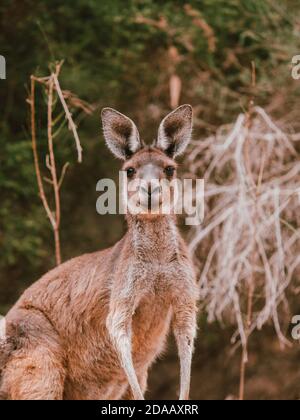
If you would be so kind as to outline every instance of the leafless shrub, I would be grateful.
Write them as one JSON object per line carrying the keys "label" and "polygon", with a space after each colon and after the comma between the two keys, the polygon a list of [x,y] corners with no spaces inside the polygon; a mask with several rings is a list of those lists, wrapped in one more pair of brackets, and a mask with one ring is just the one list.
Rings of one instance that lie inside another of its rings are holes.
{"label": "leafless shrub", "polygon": [[[60,189],[68,166],[68,162],[62,167],[60,176],[58,176],[57,171],[53,139],[59,134],[60,130],[64,123],[62,125],[59,117],[54,120],[53,111],[57,97],[63,109],[63,113],[74,138],[78,157],[78,162],[82,162],[82,149],[77,131],[77,128],[73,120],[69,107],[75,108],[79,108],[86,113],[92,113],[93,107],[84,101],[81,100],[71,92],[62,90],[59,81],[59,76],[63,62],[55,63],[55,68],[48,77],[41,77],[31,76],[31,86],[29,98],[27,100],[30,106],[31,124],[31,137],[35,169],[40,197],[52,227],[54,234],[56,263],[58,266],[61,262],[60,227],[61,214],[60,195]],[[43,86],[47,100],[47,127],[48,153],[46,157],[46,167],[50,173],[50,178],[42,176],[37,148],[36,116],[36,104],[35,100],[37,83]],[[46,195],[43,180],[52,185],[55,205],[55,211],[51,210],[48,199]],[[57,121],[60,125],[54,133],[54,131]]]}
{"label": "leafless shrub", "polygon": [[[242,368],[247,360],[247,348],[248,338],[255,329],[260,329],[271,319],[282,346],[291,344],[283,332],[280,314],[288,311],[287,289],[293,292],[299,292],[297,271],[300,266],[300,215],[299,211],[300,197],[300,164],[296,146],[300,138],[298,133],[289,134],[277,126],[261,107],[253,107],[250,113],[240,114],[234,124],[221,127],[216,133],[203,140],[195,141],[188,159],[189,175],[205,178],[206,214],[204,224],[190,232],[190,250],[198,257],[199,267],[199,281],[202,303],[208,314],[208,320],[230,320],[238,327],[231,341],[236,346],[242,343],[243,349]],[[241,399],[243,395],[243,383],[240,390]]]}

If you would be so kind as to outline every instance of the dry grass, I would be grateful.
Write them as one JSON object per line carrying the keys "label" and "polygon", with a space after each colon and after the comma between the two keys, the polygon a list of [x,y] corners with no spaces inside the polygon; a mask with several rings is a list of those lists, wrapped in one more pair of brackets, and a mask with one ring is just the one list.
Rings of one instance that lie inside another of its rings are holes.
{"label": "dry grass", "polygon": [[300,214],[299,210],[300,198],[300,163],[297,151],[300,135],[286,132],[274,123],[267,113],[261,107],[253,107],[251,114],[240,114],[233,125],[223,126],[213,135],[203,140],[195,141],[188,159],[189,176],[205,178],[206,213],[204,224],[192,230],[190,237],[190,249],[199,259],[199,281],[201,292],[201,301],[208,314],[208,320],[231,321],[238,326],[231,342],[236,345],[242,344],[244,351],[244,359],[247,360],[247,346],[248,338],[255,329],[261,329],[265,323],[272,320],[281,345],[291,344],[283,331],[284,314],[288,314],[289,308],[287,297],[287,290],[294,293],[299,293],[300,241]]}

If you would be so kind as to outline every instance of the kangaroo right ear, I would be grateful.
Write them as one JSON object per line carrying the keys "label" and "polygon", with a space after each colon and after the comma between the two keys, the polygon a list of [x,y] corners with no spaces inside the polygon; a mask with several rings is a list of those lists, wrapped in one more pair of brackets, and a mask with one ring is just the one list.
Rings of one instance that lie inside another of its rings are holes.
{"label": "kangaroo right ear", "polygon": [[101,113],[104,136],[108,147],[116,157],[125,160],[129,158],[142,147],[142,145],[137,128],[132,120],[119,112],[111,108],[104,108]]}
{"label": "kangaroo right ear", "polygon": [[192,128],[192,123],[193,111],[191,105],[182,105],[167,115],[160,124],[156,146],[163,151],[169,156],[173,158],[183,153],[187,146],[191,138]]}

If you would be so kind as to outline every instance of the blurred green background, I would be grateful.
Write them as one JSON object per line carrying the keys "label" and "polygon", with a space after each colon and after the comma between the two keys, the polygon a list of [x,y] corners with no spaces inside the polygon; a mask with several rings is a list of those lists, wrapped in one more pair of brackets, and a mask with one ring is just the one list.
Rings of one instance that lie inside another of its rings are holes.
{"label": "blurred green background", "polygon": [[[56,154],[60,167],[67,159],[71,164],[62,188],[62,214],[61,239],[63,259],[112,245],[124,232],[125,226],[121,216],[98,216],[95,209],[97,180],[103,177],[116,177],[119,164],[106,149],[101,132],[100,109],[104,106],[111,106],[130,116],[137,124],[143,138],[149,143],[155,136],[159,121],[170,109],[170,79],[175,73],[182,83],[180,103],[191,103],[195,111],[195,139],[213,132],[220,124],[232,122],[238,113],[246,108],[250,97],[254,95],[256,103],[268,108],[274,115],[287,114],[296,108],[300,87],[291,77],[291,57],[300,52],[300,17],[299,0],[204,0],[198,1],[160,0],[80,0],[66,1],[0,0],[0,52],[7,60],[7,80],[0,81],[0,290],[0,313],[5,314],[24,289],[55,264],[52,232],[37,193],[29,131],[29,108],[26,102],[31,74],[42,76],[49,75],[49,64],[61,59],[65,60],[60,79],[62,88],[69,90],[95,106],[95,112],[89,116],[73,110],[83,148],[83,164],[76,163],[76,152],[70,132],[64,128],[55,146]],[[217,325],[207,326],[204,319],[194,364],[192,398],[224,398],[236,393],[238,381],[238,356],[228,357],[230,330]],[[260,352],[249,366],[250,384],[248,390],[250,397],[279,397],[291,394],[292,390],[283,391],[275,367],[281,360],[282,355],[274,350],[276,338],[271,338],[274,364],[269,359],[270,349]],[[150,380],[150,398],[174,397],[177,389],[177,373],[176,351],[171,346],[167,357],[155,368]],[[45,112],[41,90],[37,118],[40,161],[44,162],[46,149]],[[251,61],[255,62],[257,77],[255,89],[251,88]],[[262,372],[255,383],[256,365],[259,358]],[[269,342],[266,334],[257,340]],[[288,363],[296,356],[292,353]]]}

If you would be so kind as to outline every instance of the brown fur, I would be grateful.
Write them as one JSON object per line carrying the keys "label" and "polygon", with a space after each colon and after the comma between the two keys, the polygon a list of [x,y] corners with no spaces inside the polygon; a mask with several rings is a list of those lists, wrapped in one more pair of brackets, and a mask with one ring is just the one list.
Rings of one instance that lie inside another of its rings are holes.
{"label": "brown fur", "polygon": [[[185,245],[177,230],[173,216],[138,217],[128,215],[128,232],[116,245],[103,251],[74,258],[49,272],[27,290],[7,315],[7,341],[0,350],[0,375],[2,365],[2,377],[0,389],[0,398],[15,399],[103,399],[142,398],[147,386],[147,373],[150,366],[163,349],[171,322],[177,342],[181,366],[181,385],[180,398],[188,398],[189,389],[191,356],[196,327],[196,303],[198,294],[192,265]],[[138,150],[124,165],[142,166],[150,162],[157,166],[175,162],[156,148]]]}

